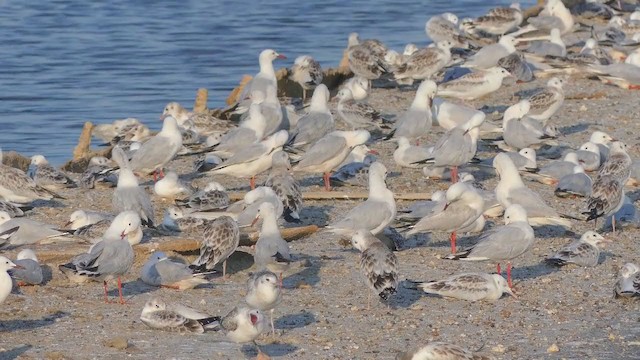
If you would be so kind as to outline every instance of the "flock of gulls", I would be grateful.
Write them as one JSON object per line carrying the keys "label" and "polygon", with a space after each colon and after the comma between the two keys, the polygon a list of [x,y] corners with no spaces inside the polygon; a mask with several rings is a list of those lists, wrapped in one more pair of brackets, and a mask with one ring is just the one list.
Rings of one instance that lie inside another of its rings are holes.
{"label": "flock of gulls", "polygon": [[[158,251],[151,254],[141,270],[140,279],[150,285],[186,290],[209,283],[215,267],[222,264],[222,277],[226,280],[226,262],[239,245],[241,232],[260,227],[254,251],[255,271],[248,276],[246,297],[224,317],[214,317],[179,304],[169,304],[155,296],[146,303],[139,319],[151,328],[187,332],[223,331],[234,343],[252,343],[270,327],[275,335],[273,313],[285,294],[281,282],[295,258],[280,231],[283,222],[299,223],[305,193],[295,174],[321,175],[326,192],[333,186],[368,187],[368,198],[321,230],[337,238],[346,238],[361,253],[359,263],[366,285],[385,302],[391,302],[401,280],[395,255],[382,234],[391,227],[408,237],[435,232],[450,234],[451,250],[442,259],[496,263],[496,273],[459,273],[438,281],[409,283],[408,287],[444,297],[471,301],[498,300],[505,293],[517,297],[511,278],[512,262],[530,250],[536,240],[536,228],[551,226],[571,228],[575,222],[605,219],[614,232],[620,222],[640,223],[631,200],[625,196],[625,185],[640,179],[638,167],[629,156],[626,144],[599,130],[575,150],[567,147],[553,121],[564,102],[563,84],[571,81],[571,74],[582,73],[628,89],[640,88],[640,12],[623,3],[586,2],[568,10],[560,0],[548,0],[539,14],[525,20],[518,4],[495,9],[476,19],[460,20],[451,12],[430,18],[424,28],[432,44],[424,49],[410,43],[401,54],[374,39],[361,40],[356,32],[350,35],[345,53],[352,76],[337,92],[337,105],[331,98],[319,63],[307,55],[296,58],[289,77],[303,88],[303,100],[279,98],[273,61],[284,56],[271,49],[259,53],[259,72],[245,86],[232,110],[236,121],[218,119],[208,112],[193,113],[174,101],[163,108],[161,132],[154,134],[135,118],[97,126],[93,134],[113,146],[110,157],[93,157],[82,175],[73,177],[50,165],[42,154],[33,156],[29,173],[1,164],[0,175],[0,248],[21,250],[14,261],[0,255],[0,304],[8,297],[14,286],[41,284],[44,276],[36,255],[28,246],[51,241],[91,241],[91,247],[58,267],[71,282],[103,282],[105,301],[109,302],[108,282],[117,280],[120,303],[125,303],[120,277],[130,276],[135,257],[133,247],[141,242],[146,228],[161,229],[200,241],[200,255],[191,264]],[[449,183],[448,190],[433,192],[431,200],[413,203],[399,210],[393,193],[386,185],[388,170],[373,147],[384,142],[398,143],[391,157],[398,167]],[[74,211],[64,228],[30,219],[28,215],[51,200],[66,201],[60,193],[70,194],[78,188],[91,189],[100,184],[113,184],[112,209]],[[467,104],[506,86],[532,81],[536,77],[549,77],[546,86],[504,109],[501,123],[493,123],[486,113]],[[595,231],[589,231],[545,259],[551,265],[597,266],[601,248],[611,241]],[[366,101],[372,87],[380,84],[417,89],[410,107],[390,121]],[[485,359],[493,356],[473,353],[451,344],[435,342],[399,355],[399,359]],[[565,214],[556,210],[526,184],[529,179],[555,187],[557,197],[584,198],[577,214]],[[614,292],[616,296],[640,296],[640,268],[630,262],[622,267]],[[194,170],[210,182],[198,190],[168,166],[177,157],[194,159]],[[221,182],[229,177],[249,179],[251,190],[239,201],[233,203]],[[500,180],[494,190],[484,189],[471,174],[458,169],[493,169]],[[155,217],[153,198],[172,200],[160,223]],[[461,248],[455,244],[458,234],[479,234],[471,247]],[[442,133],[432,145],[419,144],[427,134]],[[479,144],[499,154],[480,159]],[[152,195],[140,182],[153,176]],[[269,174],[264,184],[256,184],[257,175]],[[489,228],[487,218],[497,218]],[[259,357],[268,358],[258,347]],[[506,279],[501,274],[506,263]]]}

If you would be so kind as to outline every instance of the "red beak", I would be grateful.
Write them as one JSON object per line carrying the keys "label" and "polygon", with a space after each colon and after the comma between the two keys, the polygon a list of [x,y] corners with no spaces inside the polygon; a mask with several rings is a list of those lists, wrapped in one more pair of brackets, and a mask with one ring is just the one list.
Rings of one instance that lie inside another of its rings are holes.
{"label": "red beak", "polygon": [[255,325],[256,325],[257,321],[258,321],[258,317],[254,314],[250,314],[250,319],[252,324]]}
{"label": "red beak", "polygon": [[66,228],[74,222],[71,221],[69,221],[65,223],[63,227],[64,228]]}
{"label": "red beak", "polygon": [[371,154],[379,156],[380,155],[379,152],[378,152],[375,150],[370,150],[366,153],[368,154]]}
{"label": "red beak", "polygon": [[252,227],[258,222],[259,218],[257,215],[252,222],[251,224],[251,228]]}
{"label": "red beak", "polygon": [[286,59],[286,56],[281,54],[280,53],[277,57],[277,59]]}
{"label": "red beak", "polygon": [[26,268],[20,265],[14,264],[13,268],[20,269],[24,269]]}
{"label": "red beak", "polygon": [[126,234],[124,230],[123,230],[121,234],[120,234],[122,241],[126,236]]}

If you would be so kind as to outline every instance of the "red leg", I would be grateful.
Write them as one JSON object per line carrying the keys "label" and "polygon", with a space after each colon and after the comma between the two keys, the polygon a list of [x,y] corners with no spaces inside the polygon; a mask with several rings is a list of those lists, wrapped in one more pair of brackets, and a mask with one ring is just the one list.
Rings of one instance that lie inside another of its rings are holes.
{"label": "red leg", "polygon": [[225,282],[227,278],[226,275],[226,261],[227,260],[223,261],[223,280],[225,280]]}
{"label": "red leg", "polygon": [[454,254],[456,253],[456,233],[455,231],[450,234],[451,249],[451,253]]}
{"label": "red leg", "polygon": [[252,176],[250,180],[250,186],[252,190],[255,189],[255,176]]}
{"label": "red leg", "polygon": [[615,213],[612,217],[612,227],[613,233],[615,236],[616,232],[616,228]]}
{"label": "red leg", "polygon": [[509,287],[512,288],[513,286],[512,287],[511,270],[511,264],[509,261],[507,264],[507,279]]}
{"label": "red leg", "polygon": [[458,181],[458,170],[457,166],[453,166],[450,171],[451,173],[451,182],[453,183],[457,183]]}
{"label": "red leg", "polygon": [[108,298],[108,292],[107,285],[107,281],[103,281],[104,290],[105,302],[105,303],[109,303],[110,302]]}
{"label": "red leg", "polygon": [[283,277],[282,273],[280,273],[278,279],[278,284],[280,289],[284,288],[283,287]]}
{"label": "red leg", "polygon": [[327,191],[331,191],[330,182],[330,172],[327,172],[323,174],[323,178],[326,192]]}
{"label": "red leg", "polygon": [[163,169],[164,168],[160,168],[160,178],[164,178],[165,176]]}
{"label": "red leg", "polygon": [[640,85],[629,85],[628,88],[630,90],[640,90]]}
{"label": "red leg", "polygon": [[125,304],[126,303],[124,299],[123,300],[123,296],[121,280],[120,275],[117,280],[118,280],[118,289],[120,301],[121,304]]}
{"label": "red leg", "polygon": [[501,275],[501,268],[500,263],[497,263],[497,274],[500,275]]}
{"label": "red leg", "polygon": [[157,182],[158,176],[157,177],[158,173],[157,170],[153,172],[153,175],[154,183]]}

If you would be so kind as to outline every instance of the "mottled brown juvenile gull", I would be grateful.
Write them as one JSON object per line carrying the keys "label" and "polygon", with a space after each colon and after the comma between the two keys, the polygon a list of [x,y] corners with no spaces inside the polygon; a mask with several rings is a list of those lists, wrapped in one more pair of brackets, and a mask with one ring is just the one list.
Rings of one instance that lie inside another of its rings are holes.
{"label": "mottled brown juvenile gull", "polygon": [[100,212],[85,210],[80,209],[75,211],[70,215],[69,220],[65,223],[64,228],[67,228],[71,230],[76,230],[80,228],[94,224],[101,221],[106,220],[110,223],[110,222],[115,216],[110,214]]}
{"label": "mottled brown juvenile gull", "polygon": [[37,183],[21,170],[2,163],[2,151],[0,148],[0,195],[5,201],[16,204],[28,204],[36,200],[50,200],[55,197],[61,198],[59,195],[38,185]]}
{"label": "mottled brown juvenile gull", "polygon": [[394,77],[398,84],[413,84],[414,80],[422,80],[431,78],[435,74],[446,66],[451,60],[451,52],[452,42],[447,40],[442,41],[438,41],[434,47],[429,47],[418,50],[412,54],[401,64],[394,69]]}
{"label": "mottled brown juvenile gull", "polygon": [[357,33],[351,33],[349,36],[347,54],[349,62],[349,67],[356,76],[369,80],[373,80],[378,78],[387,71],[384,66],[384,54],[372,50],[367,44],[362,43],[361,44]]}
{"label": "mottled brown juvenile gull", "polygon": [[404,352],[399,353],[396,357],[396,360],[475,360],[495,360],[494,356],[478,352],[465,350],[457,345],[441,342],[433,342],[426,345]]}
{"label": "mottled brown juvenile gull", "polygon": [[523,16],[519,3],[514,3],[509,7],[500,7],[492,9],[485,15],[473,20],[472,24],[472,28],[493,35],[503,35],[513,29],[518,27],[523,22]]}
{"label": "mottled brown juvenile gull", "polygon": [[220,317],[208,317],[203,314],[199,314],[192,311],[180,311],[184,306],[175,307],[171,307],[163,301],[157,298],[153,298],[146,302],[141,314],[140,319],[143,323],[153,329],[157,329],[177,332],[182,333],[188,332],[200,334],[204,333],[206,329],[217,329],[219,326]]}
{"label": "mottled brown juvenile gull", "polygon": [[343,88],[337,94],[338,100],[337,113],[342,120],[354,130],[364,128],[377,128],[382,121],[380,113],[369,104],[355,101],[353,95],[349,89]]}
{"label": "mottled brown juvenile gull", "polygon": [[432,16],[425,24],[425,31],[427,35],[433,42],[446,41],[450,41],[454,47],[468,48],[468,42],[466,38],[462,33],[458,27],[458,17],[451,13],[444,13],[440,15]]}
{"label": "mottled brown juvenile gull", "polygon": [[575,264],[579,266],[589,267],[593,267],[597,265],[599,261],[600,247],[604,247],[606,243],[610,243],[612,240],[604,238],[603,236],[593,231],[587,231],[582,235],[580,239],[573,242],[565,246],[560,250],[546,259],[545,262],[553,265],[560,266],[571,264]]}
{"label": "mottled brown juvenile gull", "polygon": [[415,285],[417,288],[423,290],[425,293],[438,295],[447,298],[452,298],[470,301],[474,302],[483,300],[490,301],[494,301],[500,299],[504,293],[510,294],[511,296],[515,296],[508,283],[500,274],[474,273],[463,273],[454,275],[442,280],[437,281],[423,282]]}
{"label": "mottled brown juvenile gull", "polygon": [[190,196],[189,198],[181,200],[176,200],[176,205],[184,209],[188,212],[209,211],[225,209],[230,203],[229,195],[225,191],[224,187],[220,184],[214,181],[210,181],[204,189],[197,192]]}
{"label": "mottled brown juvenile gull", "polygon": [[[398,268],[398,261],[395,255],[382,241],[377,238],[368,230],[360,229],[353,234],[351,241],[352,246],[360,252],[359,266],[364,276],[369,287],[383,300],[388,300],[389,296],[396,293],[396,289],[399,283]],[[368,297],[370,300],[370,291]]]}
{"label": "mottled brown juvenile gull", "polygon": [[278,285],[278,279],[276,274],[268,270],[262,270],[251,275],[247,282],[247,293],[245,297],[245,302],[250,306],[261,311],[270,311],[271,329],[272,327],[272,335],[275,335],[275,329],[273,319],[273,315],[275,308],[281,301],[282,289]]}
{"label": "mottled brown juvenile gull", "polygon": [[627,263],[619,270],[619,276],[615,285],[614,290],[614,298],[625,297],[640,297],[640,268],[633,263]]}
{"label": "mottled brown juvenile gull", "polygon": [[512,75],[506,70],[499,67],[493,67],[488,69],[475,71],[464,75],[456,79],[439,84],[437,92],[438,96],[458,98],[464,100],[474,100],[482,97],[497,90],[501,87],[503,79]]}
{"label": "mottled brown juvenile gull", "polygon": [[198,258],[192,263],[191,268],[199,272],[205,272],[210,271],[219,263],[223,263],[223,279],[226,279],[226,263],[228,258],[234,253],[238,246],[240,234],[238,224],[235,220],[228,216],[222,216],[212,220],[206,220],[200,227],[202,234],[202,239],[200,245],[200,253]]}
{"label": "mottled brown juvenile gull", "polygon": [[192,289],[200,285],[206,284],[210,283],[205,277],[208,273],[194,273],[187,263],[171,260],[164,252],[156,251],[149,258],[142,268],[140,278],[143,282],[151,286],[164,287],[180,290],[185,290]]}
{"label": "mottled brown juvenile gull", "polygon": [[304,55],[296,58],[291,69],[290,79],[294,81],[300,85],[303,91],[303,100],[306,100],[306,91],[315,89],[323,80],[323,72],[319,62],[308,55]]}
{"label": "mottled brown juvenile gull", "polygon": [[564,102],[563,80],[554,76],[547,82],[547,86],[545,88],[528,98],[530,104],[530,108],[527,114],[530,117],[539,121],[544,125],[546,125],[549,119],[560,110]]}
{"label": "mottled brown juvenile gull", "polygon": [[269,176],[265,182],[265,186],[271,187],[283,203],[283,216],[286,221],[291,222],[300,222],[299,213],[302,207],[302,193],[299,184],[291,174],[291,167],[288,155],[282,151],[278,151],[273,156],[273,164]]}
{"label": "mottled brown juvenile gull", "polygon": [[46,188],[49,188],[54,190],[60,188],[73,188],[78,186],[73,180],[63,172],[50,165],[47,159],[42,155],[35,155],[31,157],[31,164],[34,168],[32,177],[37,184]]}

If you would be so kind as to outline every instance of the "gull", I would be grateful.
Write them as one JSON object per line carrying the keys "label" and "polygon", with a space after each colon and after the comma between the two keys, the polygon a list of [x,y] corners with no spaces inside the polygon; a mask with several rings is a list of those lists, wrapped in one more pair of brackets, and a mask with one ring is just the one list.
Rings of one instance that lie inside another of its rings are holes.
{"label": "gull", "polygon": [[431,158],[433,149],[424,148],[419,146],[415,146],[411,145],[409,140],[405,137],[398,137],[396,138],[398,145],[397,149],[393,152],[393,158],[398,166],[410,168],[420,168],[424,165],[420,163]]}
{"label": "gull", "polygon": [[481,261],[490,260],[497,261],[497,271],[500,275],[500,262],[507,260],[507,281],[510,289],[512,288],[511,273],[511,260],[523,254],[529,250],[535,241],[535,237],[534,232],[527,219],[527,212],[522,206],[515,204],[506,207],[504,216],[505,225],[496,227],[486,232],[479,237],[475,245],[455,254],[447,255],[444,259],[457,260]]}
{"label": "gull", "polygon": [[531,126],[526,120],[531,106],[529,100],[524,99],[506,109],[503,116],[503,124],[504,134],[503,132],[504,143],[509,146],[517,149],[521,149],[529,147],[538,147],[549,138],[542,130]]}
{"label": "gull", "polygon": [[225,332],[227,337],[232,341],[236,343],[253,343],[259,351],[258,358],[260,358],[262,353],[255,341],[266,329],[267,327],[266,321],[261,311],[257,309],[252,309],[245,307],[236,307],[221,319],[220,324],[221,329]]}
{"label": "gull", "polygon": [[426,345],[404,352],[399,353],[396,357],[396,360],[475,360],[494,360],[493,356],[482,353],[465,350],[457,345],[441,342],[433,342]]}
{"label": "gull", "polygon": [[575,59],[579,61],[584,61],[591,64],[608,65],[614,63],[613,59],[606,50],[599,46],[598,42],[594,38],[590,38],[585,41],[585,44],[580,51],[579,54],[575,55]]}
{"label": "gull", "polygon": [[482,300],[493,301],[500,299],[504,293],[516,297],[506,279],[499,274],[475,273],[464,273],[454,275],[442,280],[437,281],[423,282],[415,284],[416,288],[424,291],[425,293],[438,295],[447,298],[454,298],[473,302]]}
{"label": "gull", "polygon": [[560,30],[557,28],[552,28],[550,34],[549,41],[543,40],[533,41],[526,51],[540,56],[566,57],[567,53],[566,46],[563,40],[562,41]]}
{"label": "gull", "polygon": [[444,207],[436,206],[433,211],[422,218],[412,226],[406,235],[412,235],[417,233],[438,231],[450,233],[451,250],[454,254],[456,250],[456,231],[460,230],[471,225],[481,216],[484,211],[484,199],[473,187],[464,182],[459,182],[451,185],[446,191]]}
{"label": "gull", "polygon": [[330,191],[330,175],[331,171],[344,161],[354,147],[366,143],[370,137],[370,133],[365,130],[358,130],[354,131],[335,131],[326,135],[316,142],[302,157],[293,170],[297,172],[305,172],[309,173],[322,172],[326,191]]}
{"label": "gull", "polygon": [[17,282],[18,286],[33,285],[40,285],[43,281],[43,271],[41,266],[34,251],[30,249],[23,249],[18,254],[14,263],[17,267],[10,270],[12,278]]}
{"label": "gull", "polygon": [[0,304],[2,304],[6,299],[11,292],[13,285],[12,279],[8,272],[8,271],[19,267],[20,266],[15,264],[10,260],[4,256],[0,256]]}
{"label": "gull", "polygon": [[560,225],[568,228],[571,227],[571,222],[566,219],[560,217],[556,211],[545,203],[543,199],[535,192],[525,186],[516,167],[508,156],[503,154],[498,154],[494,159],[493,165],[500,178],[500,180],[495,190],[496,197],[500,204],[506,209],[515,204],[522,206],[528,216],[528,223],[533,226],[554,225]]}
{"label": "gull", "polygon": [[[633,263],[627,263],[619,270],[619,275],[614,288],[614,298],[625,297],[636,297],[640,296],[640,268]],[[0,260],[0,264],[2,263]],[[0,303],[2,302],[0,299]]]}
{"label": "gull", "polygon": [[427,161],[432,161],[436,167],[451,167],[451,176],[452,182],[458,181],[458,167],[466,164],[473,159],[477,151],[477,142],[479,134],[479,128],[485,120],[485,113],[479,113],[474,115],[465,123],[448,131],[442,136],[438,140],[434,146],[431,156]]}
{"label": "gull", "polygon": [[279,101],[277,95],[277,88],[273,87],[268,87],[264,101],[259,104],[260,108],[260,111],[264,117],[266,124],[264,136],[269,136],[280,130],[289,130],[288,123],[285,122],[289,118],[285,118],[282,110],[282,106]]}
{"label": "gull", "polygon": [[19,226],[16,226],[0,233],[0,248],[4,246],[9,240],[10,237],[19,230]]}
{"label": "gull", "polygon": [[163,125],[161,131],[143,144],[133,155],[130,162],[130,167],[132,171],[144,174],[156,173],[159,170],[162,174],[162,168],[175,157],[178,152],[182,147],[182,137],[175,118],[169,115],[163,117]]}
{"label": "gull", "polygon": [[506,56],[497,61],[497,66],[501,67],[508,71],[517,81],[524,82],[531,82],[534,78],[533,70],[530,64],[526,60],[524,54],[517,51]]}
{"label": "gull", "polygon": [[613,218],[615,218],[617,226],[623,228],[629,226],[635,227],[639,227],[640,223],[640,215],[637,210],[634,204],[625,194],[622,207],[614,214],[610,216],[605,219],[604,229],[612,228],[613,222]]}
{"label": "gull", "polygon": [[91,157],[87,166],[79,181],[79,186],[83,188],[90,189],[95,188],[95,181],[111,183],[117,183],[117,176],[112,172],[113,170],[111,166],[109,166],[110,160],[102,156]]}
{"label": "gull", "polygon": [[[68,230],[68,232],[76,236],[80,237],[93,243],[97,242],[105,238],[116,238],[120,236],[121,232],[121,218],[132,211],[125,211],[119,214],[120,219],[116,220],[119,216],[114,217],[108,217],[97,222],[80,227],[75,230]],[[144,234],[139,220],[137,226],[128,233],[127,240],[132,246],[140,243]]]}
{"label": "gull", "polygon": [[438,190],[431,194],[431,200],[415,202],[410,205],[407,209],[402,210],[398,210],[397,220],[411,220],[416,221],[433,213],[438,213],[443,210],[447,203],[446,196],[446,191]]}
{"label": "gull", "polygon": [[504,154],[508,156],[512,161],[518,170],[532,171],[538,169],[536,155],[536,151],[531,148],[524,148],[516,152],[505,152]]}
{"label": "gull", "polygon": [[[208,219],[203,217],[196,217],[194,213],[186,214],[181,208],[170,206],[165,210],[161,227],[170,231],[182,232],[191,234],[195,232],[200,235],[201,231],[200,227],[203,226]],[[223,216],[221,214],[217,217]]]}
{"label": "gull", "polygon": [[285,220],[289,222],[300,222],[299,213],[301,209],[303,199],[299,184],[290,173],[291,167],[288,155],[282,151],[278,151],[273,156],[273,165],[270,173],[265,183],[265,186],[271,187],[283,204],[283,215]]}
{"label": "gull", "polygon": [[95,224],[101,221],[105,221],[108,222],[113,219],[113,215],[93,211],[77,210],[70,215],[69,220],[65,223],[64,228],[68,228],[70,230],[77,230],[81,228]]}
{"label": "gull", "polygon": [[143,225],[153,227],[154,225],[154,210],[149,196],[145,190],[139,186],[138,181],[129,163],[122,150],[117,148],[112,150],[112,158],[118,164],[120,168],[117,186],[113,194],[112,201],[113,208],[119,212],[131,210],[134,211],[139,215]]}
{"label": "gull", "polygon": [[24,206],[25,207],[20,207],[8,202],[0,200],[0,211],[3,211],[9,214],[10,217],[21,217],[25,215],[25,211],[31,210],[33,208]]}
{"label": "gull", "polygon": [[141,314],[140,319],[143,323],[153,329],[174,331],[182,333],[189,332],[200,334],[204,333],[208,329],[216,329],[219,325],[220,317],[204,317],[207,315],[201,315],[193,311],[180,311],[187,307],[179,306],[175,308],[169,306],[163,301],[157,298],[153,298],[146,302]]}
{"label": "gull", "polygon": [[141,125],[139,120],[134,118],[125,118],[127,119],[116,120],[110,124],[99,124],[94,127],[92,131],[92,135],[97,137],[105,141],[109,141],[115,137],[119,135],[122,129],[135,125]]}
{"label": "gull", "polygon": [[190,212],[193,212],[219,210],[223,209],[229,206],[230,202],[229,195],[225,192],[225,188],[220,184],[214,181],[210,181],[204,189],[192,194],[189,198],[181,200],[176,200],[176,204],[180,207]]}
{"label": "gull", "polygon": [[547,87],[528,98],[530,104],[530,108],[527,115],[532,118],[539,121],[544,125],[546,125],[548,120],[559,111],[564,102],[563,80],[554,76],[547,83]]}
{"label": "gull", "polygon": [[396,205],[393,193],[386,187],[387,169],[381,162],[374,162],[369,169],[369,195],[366,201],[361,203],[351,210],[345,215],[341,216],[337,221],[327,226],[326,229],[333,233],[346,237],[350,237],[356,231],[360,229],[365,229],[376,235],[383,231],[386,226],[390,224],[395,217],[396,213]]}
{"label": "gull", "polygon": [[264,49],[259,55],[259,65],[260,71],[254,78],[247,83],[242,91],[240,96],[238,99],[243,100],[247,98],[247,96],[255,91],[259,91],[266,95],[268,87],[277,88],[277,80],[272,62],[277,59],[286,59],[286,57],[272,49]]}
{"label": "gull", "polygon": [[179,126],[183,128],[189,128],[196,131],[199,135],[206,135],[219,134],[235,127],[232,122],[220,119],[213,116],[207,112],[192,112],[183,107],[182,105],[176,102],[170,102],[165,107],[162,114],[164,116],[169,115],[175,118]]}
{"label": "gull", "polygon": [[129,234],[134,232],[140,227],[140,219],[137,213],[130,211],[119,214],[114,220],[114,227],[120,231],[119,235],[111,237],[104,237],[103,240],[91,247],[88,253],[84,253],[75,257],[68,263],[59,266],[59,270],[66,274],[70,278],[78,277],[83,278],[87,278],[94,281],[103,281],[105,300],[108,303],[107,281],[117,278],[118,282],[118,290],[121,305],[125,303],[123,296],[121,280],[121,276],[126,274],[132,266],[134,261],[134,252],[130,244],[126,239]]}
{"label": "gull", "polygon": [[276,151],[281,150],[288,138],[288,134],[286,130],[280,130],[259,143],[254,144],[239,151],[209,172],[213,174],[225,174],[237,177],[243,177],[250,176],[250,180],[251,189],[255,189],[255,176],[269,169],[272,164],[272,156]]}
{"label": "gull", "polygon": [[409,109],[399,116],[391,133],[394,138],[404,137],[410,140],[415,140],[427,134],[432,126],[432,122],[431,103],[436,93],[437,85],[432,80],[424,80],[417,89],[414,99]]}
{"label": "gull", "polygon": [[78,186],[75,181],[68,177],[66,174],[50,165],[46,158],[42,155],[35,155],[31,157],[31,163],[34,167],[33,176],[34,181],[39,185],[54,190],[58,188],[73,188]]}
{"label": "gull", "polygon": [[469,43],[458,27],[458,17],[451,13],[444,13],[440,15],[432,16],[425,24],[425,31],[427,35],[433,42],[446,41],[451,41],[454,47],[458,47],[467,48]]}
{"label": "gull", "polygon": [[339,100],[337,108],[337,112],[341,119],[354,130],[361,128],[378,127],[378,123],[382,121],[380,113],[371,106],[365,103],[355,101],[353,95],[349,89],[343,88],[338,92],[337,96]]}
{"label": "gull", "polygon": [[165,175],[165,177],[161,179],[154,184],[154,193],[162,198],[168,198],[173,199],[180,196],[185,197],[189,196],[194,192],[193,188],[188,184],[182,181],[178,178],[178,174],[174,171],[168,171]]}
{"label": "gull", "polygon": [[320,84],[315,90],[312,96],[309,112],[300,118],[295,128],[290,133],[289,139],[287,143],[288,145],[297,149],[305,149],[330,132],[334,130],[335,122],[332,114],[328,107],[328,101],[330,96],[328,88],[324,84]]}
{"label": "gull", "polygon": [[167,257],[165,253],[156,250],[149,258],[142,268],[140,278],[143,282],[152,286],[165,287],[183,291],[184,290],[192,289],[200,285],[207,284],[210,282],[204,278],[208,273],[195,273],[186,263],[175,261]]}
{"label": "gull", "polygon": [[451,54],[450,50],[453,45],[451,41],[446,40],[436,42],[435,47],[429,47],[418,50],[408,57],[405,62],[395,68],[393,73],[395,79],[398,84],[406,84],[411,85],[416,80],[424,80],[430,78],[446,66],[451,60]]}
{"label": "gull", "polygon": [[[0,210],[0,234],[4,234],[7,240],[8,238],[8,244],[14,247],[31,244],[46,240],[52,241],[65,239],[66,233],[56,230],[55,226],[43,223],[32,219],[24,218],[11,218],[8,213]],[[18,230],[9,234],[4,233],[19,226]]]}
{"label": "gull", "polygon": [[554,28],[558,28],[561,34],[565,34],[573,30],[574,20],[570,11],[566,8],[561,0],[547,0],[547,1],[543,9],[538,16],[528,18],[528,25],[511,34],[514,36],[518,36],[522,34],[526,34],[538,30],[543,33],[547,33]]}
{"label": "gull", "polygon": [[357,162],[362,162],[368,157],[374,156],[378,156],[379,154],[377,151],[369,149],[366,144],[362,144],[354,147],[349,154],[345,159],[339,166],[341,167],[350,163]]}
{"label": "gull", "polygon": [[373,52],[367,44],[360,43],[360,41],[357,33],[351,33],[349,36],[347,53],[349,69],[357,76],[369,80],[367,81],[374,80],[380,77],[386,70],[384,66],[384,57],[381,58],[379,53]]}
{"label": "gull", "polygon": [[194,172],[202,173],[211,170],[221,163],[222,163],[222,159],[218,156],[212,153],[203,154],[198,156],[194,162],[194,167],[193,165]]}
{"label": "gull", "polygon": [[473,20],[472,25],[472,29],[476,29],[488,34],[501,36],[513,29],[518,27],[523,22],[523,16],[519,3],[513,3],[509,8],[501,7],[492,9],[485,15]]}
{"label": "gull", "polygon": [[515,47],[517,40],[513,37],[509,35],[503,35],[497,43],[485,46],[467,60],[463,65],[465,67],[483,69],[488,69],[496,66],[500,59],[513,53],[517,50]]}
{"label": "gull", "polygon": [[245,297],[245,302],[251,307],[263,311],[270,310],[270,315],[272,334],[275,335],[275,329],[273,319],[273,315],[275,308],[281,301],[282,290],[277,283],[278,280],[276,274],[268,270],[262,270],[251,275],[247,282],[247,293]]}
{"label": "gull", "polygon": [[21,170],[2,163],[2,151],[0,148],[0,197],[6,201],[15,204],[27,204],[37,200],[50,200],[55,197],[61,198],[59,195],[38,185],[37,183]]}
{"label": "gull", "polygon": [[255,91],[252,95],[252,100],[256,101],[249,106],[248,116],[240,123],[239,127],[232,129],[220,138],[219,143],[212,146],[216,149],[215,153],[221,156],[226,155],[230,155],[248,146],[262,141],[265,135],[266,127],[266,120],[261,111],[260,102],[264,100],[264,94]]}
{"label": "gull", "polygon": [[592,72],[598,75],[599,78],[607,83],[610,83],[625,89],[640,89],[640,51],[636,50],[628,56],[624,63],[605,65],[590,65],[588,71]]}
{"label": "gull", "polygon": [[558,180],[554,194],[559,197],[577,196],[586,197],[591,196],[593,183],[591,178],[585,174],[582,166],[576,165],[573,169],[573,173],[565,175]]}
{"label": "gull", "polygon": [[431,110],[433,118],[439,126],[446,130],[450,130],[466,122],[475,115],[479,115],[483,112],[469,107],[446,100],[438,97],[433,99]]}
{"label": "gull", "polygon": [[265,202],[260,205],[258,212],[253,222],[255,224],[258,220],[262,219],[262,224],[255,247],[254,261],[258,270],[262,270],[266,269],[279,274],[279,282],[282,287],[282,273],[289,269],[291,261],[290,249],[288,244],[282,237],[278,228],[277,219],[274,207],[271,203]]}
{"label": "gull", "polygon": [[366,187],[368,183],[369,172],[369,168],[371,164],[377,161],[377,157],[373,154],[367,154],[362,161],[354,161],[343,165],[334,172],[330,177],[331,182],[340,186],[346,186],[344,185]]}
{"label": "gull", "polygon": [[360,252],[359,266],[366,280],[369,287],[383,300],[388,300],[389,296],[396,293],[396,289],[399,283],[398,270],[398,260],[394,253],[380,240],[373,235],[369,230],[363,229],[359,229],[353,235],[351,239],[352,246]]}
{"label": "gull", "polygon": [[228,212],[237,213],[237,222],[240,227],[246,227],[251,225],[255,218],[262,203],[268,202],[272,204],[275,210],[276,217],[278,218],[282,215],[284,210],[282,202],[275,192],[269,187],[261,186],[245,194],[244,199],[231,205],[227,210]]}
{"label": "gull", "polygon": [[290,79],[299,84],[303,91],[303,100],[306,100],[306,91],[315,89],[322,81],[324,77],[320,63],[307,54],[296,58],[291,69]]}
{"label": "gull", "polygon": [[512,75],[504,69],[499,67],[494,67],[484,70],[480,70],[472,72],[450,81],[442,83],[438,86],[437,95],[445,97],[452,97],[464,100],[472,100],[480,98],[499,89],[501,87],[503,79]]}
{"label": "gull", "polygon": [[580,146],[580,147],[576,152],[578,159],[580,163],[583,167],[585,171],[595,171],[600,167],[601,163],[601,156],[600,151],[598,145],[591,142],[586,142]]}
{"label": "gull", "polygon": [[202,239],[200,245],[200,254],[190,267],[198,272],[207,272],[213,270],[217,264],[222,263],[223,273],[223,279],[226,279],[226,270],[227,260],[235,251],[239,245],[240,233],[238,224],[235,220],[228,216],[222,216],[215,219],[205,221],[202,226]]}
{"label": "gull", "polygon": [[365,100],[368,96],[370,89],[370,85],[368,80],[364,78],[358,76],[354,76],[345,82],[342,88],[346,88],[350,90],[352,94],[354,100],[359,101]]}
{"label": "gull", "polygon": [[590,137],[589,142],[593,143],[597,145],[600,153],[600,159],[601,163],[604,163],[608,157],[609,153],[609,144],[615,140],[608,134],[601,131],[594,131]]}
{"label": "gull", "polygon": [[573,174],[576,166],[580,166],[577,154],[573,151],[566,153],[562,160],[552,161],[541,167],[535,173],[535,179],[542,183],[550,185],[556,185],[560,179],[567,175]]}
{"label": "gull", "polygon": [[600,247],[604,247],[606,243],[612,242],[612,240],[604,238],[603,236],[593,231],[587,231],[582,235],[580,239],[565,246],[556,253],[545,259],[545,262],[552,265],[561,266],[572,264],[585,267],[593,267],[598,265],[600,253]]}

